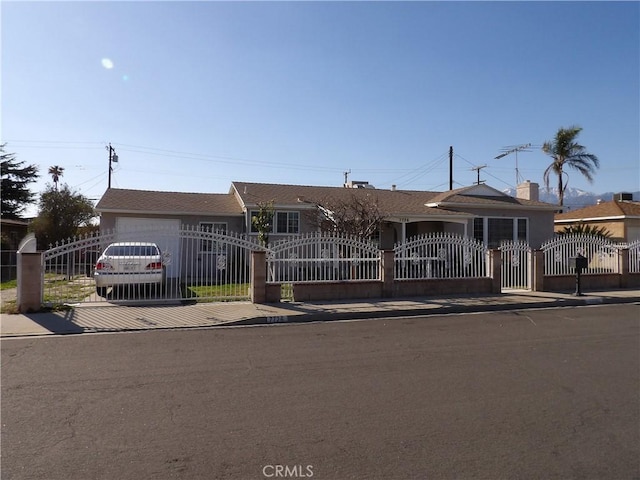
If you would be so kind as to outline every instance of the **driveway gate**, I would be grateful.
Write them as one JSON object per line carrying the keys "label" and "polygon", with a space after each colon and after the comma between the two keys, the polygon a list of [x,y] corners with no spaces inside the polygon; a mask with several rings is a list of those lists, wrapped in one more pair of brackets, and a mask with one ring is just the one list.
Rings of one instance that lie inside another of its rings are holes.
{"label": "driveway gate", "polygon": [[[250,261],[251,251],[265,249],[253,241],[239,235],[199,230],[197,226],[183,225],[179,227],[155,228],[144,228],[108,231],[80,238],[75,238],[51,248],[43,253],[43,304],[49,306],[61,304],[93,303],[97,304],[114,303],[161,303],[169,301],[215,301],[248,300],[250,296]],[[107,289],[105,298],[97,295],[93,278],[96,261],[108,245],[115,242],[152,242],[157,244],[162,254],[164,280],[161,288],[148,288],[131,284]]]}
{"label": "driveway gate", "polygon": [[515,242],[505,242],[500,246],[501,256],[501,289],[509,289],[530,290],[532,281],[532,249],[526,242],[520,241]]}

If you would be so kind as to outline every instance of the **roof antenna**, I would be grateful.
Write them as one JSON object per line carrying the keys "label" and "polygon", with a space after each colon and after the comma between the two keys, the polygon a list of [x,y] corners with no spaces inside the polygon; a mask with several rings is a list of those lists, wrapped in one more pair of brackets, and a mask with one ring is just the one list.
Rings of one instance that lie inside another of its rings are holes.
{"label": "roof antenna", "polygon": [[476,184],[479,185],[482,183],[484,183],[484,179],[481,183],[480,176],[480,170],[487,167],[486,163],[485,165],[473,167],[473,168],[470,169],[473,170],[477,171],[477,180]]}
{"label": "roof antenna", "polygon": [[519,172],[518,163],[518,152],[523,151],[527,152],[530,151],[531,143],[520,145],[519,146],[503,147],[503,153],[495,157],[495,159],[499,159],[509,155],[512,153],[515,153],[515,166],[516,182],[516,186],[521,183],[523,179]]}

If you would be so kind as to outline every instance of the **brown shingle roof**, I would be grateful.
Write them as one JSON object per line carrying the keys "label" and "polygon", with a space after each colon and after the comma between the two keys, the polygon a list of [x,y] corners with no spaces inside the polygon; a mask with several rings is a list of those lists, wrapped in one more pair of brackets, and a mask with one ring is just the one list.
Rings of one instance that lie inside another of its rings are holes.
{"label": "brown shingle roof", "polygon": [[439,203],[446,207],[450,207],[454,204],[464,204],[481,206],[486,207],[497,207],[509,205],[515,205],[531,207],[541,207],[547,209],[554,209],[555,207],[545,202],[524,199],[512,197],[486,185],[473,185],[440,193],[431,199],[429,203]]}
{"label": "brown shingle roof", "polygon": [[112,188],[107,190],[96,206],[97,212],[107,212],[111,211],[122,212],[157,213],[180,215],[187,214],[220,215],[242,215],[242,208],[232,194],[193,193],[116,189]]}
{"label": "brown shingle roof", "polygon": [[408,215],[458,215],[463,216],[467,214],[444,209],[429,208],[425,204],[440,192],[375,189],[293,185],[234,182],[233,181],[231,191],[236,190],[244,205],[251,207],[260,201],[271,201],[280,206],[290,205],[300,209],[305,204],[311,206],[317,203],[323,203],[329,199],[348,201],[352,195],[363,196],[368,196],[376,199],[383,210],[389,215],[403,216]]}
{"label": "brown shingle roof", "polygon": [[640,217],[640,202],[623,200],[625,201],[615,201],[605,202],[575,210],[570,211],[555,215],[555,220],[579,220],[589,218],[601,218],[627,216]]}
{"label": "brown shingle roof", "polygon": [[[241,215],[244,207],[253,208],[259,202],[272,201],[281,208],[289,207],[299,209],[332,200],[348,201],[352,195],[375,198],[387,216],[452,216],[469,217],[468,213],[457,211],[450,208],[455,203],[458,208],[463,205],[499,208],[507,205],[527,207],[549,206],[549,204],[514,198],[503,194],[481,196],[469,194],[470,187],[444,192],[315,186],[233,182],[227,194],[171,192],[121,189],[108,189],[95,207],[98,212],[137,213],[185,215]],[[426,206],[439,201],[444,205],[437,208]]]}

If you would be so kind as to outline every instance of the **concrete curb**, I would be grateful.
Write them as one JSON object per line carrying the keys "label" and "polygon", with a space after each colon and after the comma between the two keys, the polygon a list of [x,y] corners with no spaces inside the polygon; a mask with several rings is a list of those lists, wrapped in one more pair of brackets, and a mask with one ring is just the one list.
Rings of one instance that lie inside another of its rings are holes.
{"label": "concrete curb", "polygon": [[497,311],[504,311],[583,306],[607,304],[623,304],[640,302],[640,297],[578,297],[574,298],[562,298],[553,300],[525,303],[500,304],[446,305],[413,309],[404,309],[389,311],[322,312],[299,315],[287,315],[267,317],[260,317],[226,322],[211,328],[239,326],[282,324],[292,324],[349,320],[360,320],[378,318],[397,318],[419,316],[441,315]]}
{"label": "concrete curb", "polygon": [[513,311],[533,309],[572,307],[594,305],[640,303],[640,290],[631,292],[596,292],[577,297],[567,293],[534,295],[520,294],[494,296],[429,298],[425,299],[371,300],[366,299],[340,303],[306,303],[279,305],[272,304],[264,305],[246,304],[234,306],[227,304],[211,308],[207,305],[182,311],[184,321],[173,321],[174,310],[164,311],[164,306],[159,310],[132,311],[107,308],[102,311],[116,315],[103,317],[102,312],[88,311],[93,317],[75,321],[71,318],[53,313],[39,313],[35,319],[25,315],[9,316],[2,315],[2,339],[33,337],[76,335],[86,333],[117,333],[159,330],[175,330],[224,328],[281,324],[298,324],[321,322],[426,316],[486,312]]}

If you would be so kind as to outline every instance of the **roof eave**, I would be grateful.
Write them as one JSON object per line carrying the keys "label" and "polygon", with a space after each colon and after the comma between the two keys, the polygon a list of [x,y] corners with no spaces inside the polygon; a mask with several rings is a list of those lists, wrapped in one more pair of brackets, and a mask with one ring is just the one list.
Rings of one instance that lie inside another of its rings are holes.
{"label": "roof eave", "polygon": [[97,213],[129,214],[142,215],[159,215],[182,216],[233,216],[244,217],[244,212],[236,213],[222,213],[218,212],[216,213],[200,211],[165,211],[143,210],[115,209],[109,208],[96,208]]}
{"label": "roof eave", "polygon": [[553,223],[567,223],[580,222],[603,221],[617,220],[634,219],[640,219],[640,216],[618,215],[620,216],[595,217],[574,218],[564,219],[555,219]]}
{"label": "roof eave", "polygon": [[502,205],[498,204],[488,204],[476,205],[467,203],[445,202],[438,202],[436,203],[428,203],[424,205],[433,208],[469,208],[480,209],[478,208],[487,209],[502,209],[525,210],[555,211],[560,207],[553,205],[540,205],[506,204]]}

